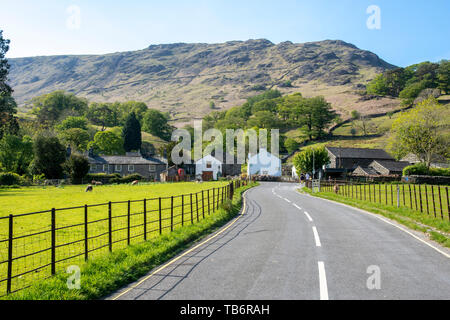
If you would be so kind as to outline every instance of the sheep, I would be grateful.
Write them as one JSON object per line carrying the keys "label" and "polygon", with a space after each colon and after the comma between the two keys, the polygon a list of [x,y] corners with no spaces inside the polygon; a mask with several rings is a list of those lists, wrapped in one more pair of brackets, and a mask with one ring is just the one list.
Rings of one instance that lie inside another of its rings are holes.
{"label": "sheep", "polygon": [[134,186],[134,185],[138,185],[139,181],[138,180],[134,180],[136,181],[133,181],[131,185]]}
{"label": "sheep", "polygon": [[91,183],[92,185],[96,185],[97,186],[103,185],[102,182],[96,181],[94,179]]}
{"label": "sheep", "polygon": [[85,191],[86,192],[92,192],[93,190],[93,186],[92,185],[88,185]]}

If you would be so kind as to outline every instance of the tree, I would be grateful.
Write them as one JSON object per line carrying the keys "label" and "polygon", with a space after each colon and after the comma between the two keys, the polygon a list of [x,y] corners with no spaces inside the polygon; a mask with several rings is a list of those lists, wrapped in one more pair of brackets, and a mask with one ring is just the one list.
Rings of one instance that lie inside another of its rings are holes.
{"label": "tree", "polygon": [[90,137],[88,131],[83,129],[77,128],[71,128],[66,130],[65,130],[60,133],[59,136],[62,142],[69,145],[72,149],[80,151],[86,151]]}
{"label": "tree", "polygon": [[88,104],[86,99],[77,97],[73,94],[62,91],[55,91],[32,99],[32,113],[36,115],[39,122],[49,125],[55,124],[58,120],[63,119],[69,116],[81,116],[85,114],[88,108]]}
{"label": "tree", "polygon": [[0,167],[2,171],[9,172],[13,172],[22,175],[28,173],[28,168],[33,158],[33,148],[32,139],[28,136],[20,137],[12,135],[5,135],[0,141]]}
{"label": "tree", "polygon": [[91,103],[86,113],[86,117],[92,124],[102,126],[102,131],[104,131],[106,127],[114,127],[120,125],[120,118],[119,109],[116,104],[106,103]]}
{"label": "tree", "polygon": [[290,154],[297,150],[299,150],[298,149],[300,145],[296,140],[291,138],[287,138],[284,143],[284,146],[288,152]]}
{"label": "tree", "polygon": [[73,184],[80,184],[82,183],[82,179],[88,174],[89,170],[89,162],[87,158],[83,156],[75,154],[72,154],[67,160],[64,165],[65,170],[70,177]]}
{"label": "tree", "polygon": [[88,149],[92,149],[96,152],[106,155],[115,155],[124,153],[124,141],[121,135],[116,133],[113,131],[100,131],[95,134],[93,141],[88,144]]}
{"label": "tree", "polygon": [[329,163],[330,161],[328,153],[324,147],[319,147],[315,148],[311,147],[308,147],[301,152],[296,154],[293,159],[293,163],[298,173],[303,172],[312,172],[314,166],[316,173],[320,169],[325,165]]}
{"label": "tree", "polygon": [[123,128],[122,134],[124,141],[123,147],[126,152],[134,151],[138,151],[141,149],[142,139],[141,126],[133,111],[127,118],[125,124]]}
{"label": "tree", "polygon": [[400,92],[399,96],[402,100],[402,104],[410,106],[414,103],[414,101],[422,91],[426,88],[426,84],[423,80],[419,82],[415,82],[411,84],[406,87]]}
{"label": "tree", "polygon": [[398,158],[410,153],[416,155],[429,169],[433,156],[437,155],[441,155],[445,157],[449,156],[449,149],[450,143],[448,137],[443,132],[441,128],[445,127],[445,119],[441,116],[445,114],[446,108],[438,103],[434,97],[429,98],[421,102],[413,109],[400,115],[393,123],[388,147],[393,154]]}
{"label": "tree", "polygon": [[33,146],[34,159],[31,165],[33,174],[44,174],[49,179],[59,179],[63,177],[63,165],[66,159],[66,149],[60,142],[56,136],[41,134],[36,137]]}
{"label": "tree", "polygon": [[86,118],[84,117],[80,117],[70,116],[63,120],[61,124],[56,127],[58,130],[62,131],[76,128],[86,130],[88,129],[88,123]]}
{"label": "tree", "polygon": [[438,88],[440,89],[447,94],[449,94],[450,92],[450,61],[448,60],[442,60],[440,63],[439,68],[437,72],[438,84]]}
{"label": "tree", "polygon": [[359,119],[361,115],[360,114],[357,110],[353,110],[351,113],[351,116],[353,120],[355,120]]}
{"label": "tree", "polygon": [[8,134],[17,135],[19,130],[19,125],[17,119],[15,115],[17,112],[17,106],[15,101],[12,95],[13,91],[7,83],[9,70],[10,66],[6,58],[5,59],[6,54],[9,50],[9,45],[10,41],[3,38],[3,32],[4,31],[0,30],[0,140],[4,134]]}
{"label": "tree", "polygon": [[309,99],[311,105],[310,109],[312,113],[313,132],[317,138],[322,138],[325,134],[325,129],[336,119],[337,113],[331,108],[331,104],[326,101],[323,96],[320,96]]}
{"label": "tree", "polygon": [[168,115],[165,114],[157,110],[150,109],[144,114],[143,119],[142,130],[160,138],[164,140],[170,140],[173,128],[168,124],[169,119]]}
{"label": "tree", "polygon": [[269,111],[257,111],[247,122],[248,126],[253,127],[263,128],[266,129],[270,129],[275,127],[278,126],[278,119]]}

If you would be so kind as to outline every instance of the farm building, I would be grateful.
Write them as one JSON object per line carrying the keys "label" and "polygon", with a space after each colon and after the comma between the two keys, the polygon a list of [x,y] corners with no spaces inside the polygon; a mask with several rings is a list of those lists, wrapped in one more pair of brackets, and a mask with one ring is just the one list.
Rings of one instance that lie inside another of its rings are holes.
{"label": "farm building", "polygon": [[160,180],[160,173],[166,169],[166,164],[163,160],[155,158],[147,157],[144,158],[139,152],[135,153],[128,153],[123,156],[108,156],[94,155],[91,151],[87,157],[90,165],[90,169],[89,173],[95,174],[102,173],[109,174],[118,173],[122,176],[127,176],[133,174],[139,174],[147,179],[154,180]]}
{"label": "farm building", "polygon": [[223,154],[223,159],[219,159],[219,158],[215,156],[214,150],[212,153],[196,161],[195,164],[196,167],[195,172],[196,176],[201,176],[204,181],[215,180],[221,177],[232,176],[239,176],[241,173],[242,165],[237,163],[237,158],[233,156],[229,156],[229,158],[233,158],[234,160],[232,164],[225,163],[227,156],[226,154]]}
{"label": "farm building", "polygon": [[247,170],[247,173],[249,176],[254,175],[264,175],[276,177],[280,177],[282,174],[282,168],[281,159],[275,156],[270,153],[265,149],[260,149],[260,153],[253,155],[249,155]]}
{"label": "farm building", "polygon": [[325,147],[328,153],[330,158],[330,164],[326,167],[333,169],[341,168],[346,170],[352,171],[358,167],[358,166],[367,167],[375,160],[384,160],[395,161],[393,157],[391,156],[385,151],[381,149],[352,148]]}
{"label": "farm building", "polygon": [[375,160],[367,167],[358,166],[353,172],[353,175],[358,176],[401,176],[404,168],[410,165],[410,162],[400,161],[379,160]]}

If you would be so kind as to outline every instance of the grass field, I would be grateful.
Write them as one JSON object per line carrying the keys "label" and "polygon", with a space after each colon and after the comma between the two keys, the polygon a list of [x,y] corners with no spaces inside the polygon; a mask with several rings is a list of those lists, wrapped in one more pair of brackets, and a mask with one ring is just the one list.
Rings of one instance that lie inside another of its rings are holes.
{"label": "grass field", "polygon": [[[360,185],[346,186],[340,188],[339,194],[334,193],[330,188],[322,188],[321,192],[316,193],[312,193],[310,189],[304,188],[303,190],[315,196],[339,202],[381,215],[396,221],[412,229],[421,231],[428,235],[431,239],[436,241],[447,247],[450,247],[450,224],[448,212],[448,200],[442,196],[446,193],[445,187],[440,187],[442,199],[439,203],[438,194],[438,187],[434,186],[434,207],[432,197],[431,186],[427,186],[427,192],[425,192],[425,186],[421,186],[421,191],[416,185],[416,193],[418,205],[416,210],[415,203],[414,188],[411,189],[411,196],[409,196],[409,185],[400,185],[400,207],[397,207],[396,185],[381,185],[371,185],[371,192],[368,191],[368,185],[366,185],[366,193],[364,193],[364,187]],[[391,196],[390,190],[390,186],[393,186],[393,196]],[[422,197],[422,212],[420,209],[420,197]],[[405,187],[405,196],[403,199],[403,187]],[[423,201],[428,195],[428,202]],[[436,207],[436,216],[434,213]]]}
{"label": "grass field", "polygon": [[[12,292],[21,288],[36,280],[48,277],[51,273],[51,260],[56,261],[56,271],[64,269],[68,263],[76,263],[109,251],[111,246],[114,250],[138,242],[156,237],[180,226],[196,223],[215,210],[226,197],[224,187],[230,182],[211,182],[207,183],[147,184],[137,186],[123,185],[97,186],[92,193],[84,193],[85,186],[45,187],[31,187],[15,189],[4,189],[0,191],[0,296],[6,292],[6,280],[8,265],[9,214],[14,214],[12,226],[13,230],[12,257]],[[39,212],[31,215],[25,215],[31,212]],[[52,224],[55,232],[52,238]],[[56,208],[53,215],[51,208]]]}
{"label": "grass field", "polygon": [[[448,190],[448,186],[417,185],[413,184],[356,184],[341,184],[339,190],[339,195],[364,201],[382,204],[395,207],[404,207],[417,212],[430,216],[430,217],[448,222],[450,220]],[[333,184],[324,190],[332,192]]]}

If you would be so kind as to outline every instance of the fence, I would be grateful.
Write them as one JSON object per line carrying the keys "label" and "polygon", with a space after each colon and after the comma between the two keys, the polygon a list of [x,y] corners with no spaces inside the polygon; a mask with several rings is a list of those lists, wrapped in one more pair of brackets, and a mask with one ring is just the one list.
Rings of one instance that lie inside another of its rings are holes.
{"label": "fence", "polygon": [[81,263],[97,255],[126,247],[132,243],[147,241],[168,231],[172,232],[177,227],[195,223],[218,210],[220,204],[233,197],[235,189],[247,184],[246,181],[235,180],[225,186],[182,195],[130,201],[112,202],[68,208],[53,209],[45,211],[0,217],[0,297],[28,287],[34,280],[47,278],[74,263]]}
{"label": "fence", "polygon": [[[450,210],[448,186],[425,185],[407,184],[381,184],[355,183],[347,181],[337,181],[333,182],[325,181],[321,181],[321,191],[332,192],[336,192],[345,197],[398,207],[405,207],[415,211],[431,215],[442,220],[450,220]],[[334,189],[337,185],[337,190]]]}

